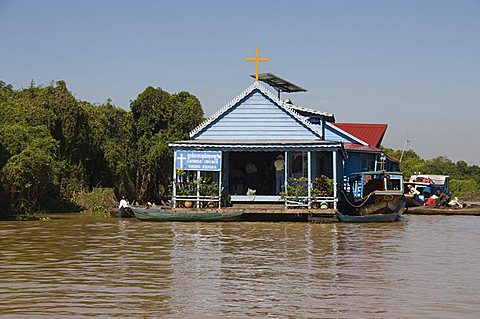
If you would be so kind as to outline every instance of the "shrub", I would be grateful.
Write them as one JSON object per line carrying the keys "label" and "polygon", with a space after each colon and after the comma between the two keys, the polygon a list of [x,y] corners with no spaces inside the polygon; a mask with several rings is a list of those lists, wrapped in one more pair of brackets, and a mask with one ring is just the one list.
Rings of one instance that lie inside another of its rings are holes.
{"label": "shrub", "polygon": [[453,195],[459,197],[464,200],[476,200],[480,199],[480,186],[474,179],[458,180],[452,179],[450,182],[450,188]]}
{"label": "shrub", "polygon": [[81,192],[77,195],[75,199],[76,203],[82,207],[90,213],[103,214],[107,214],[109,210],[117,206],[117,200],[115,196],[114,192],[112,188],[95,188],[90,192]]}

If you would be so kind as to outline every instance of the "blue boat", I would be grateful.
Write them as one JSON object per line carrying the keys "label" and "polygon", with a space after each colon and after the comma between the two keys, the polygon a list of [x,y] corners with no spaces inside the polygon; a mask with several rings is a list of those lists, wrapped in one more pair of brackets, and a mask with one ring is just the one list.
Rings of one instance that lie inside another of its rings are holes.
{"label": "blue boat", "polygon": [[340,207],[340,212],[337,216],[340,221],[347,222],[387,222],[399,220],[404,210],[406,205],[403,186],[403,175],[397,172],[377,171],[371,171],[351,174],[348,179],[348,187],[346,191],[342,192],[343,196]]}

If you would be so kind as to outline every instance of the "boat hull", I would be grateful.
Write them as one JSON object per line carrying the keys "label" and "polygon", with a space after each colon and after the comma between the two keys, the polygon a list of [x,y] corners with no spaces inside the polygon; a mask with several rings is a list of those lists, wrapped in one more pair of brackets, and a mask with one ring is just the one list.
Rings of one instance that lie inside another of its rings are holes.
{"label": "boat hull", "polygon": [[361,223],[384,222],[392,222],[400,220],[401,215],[397,213],[383,214],[373,214],[361,216],[344,215],[344,214],[339,213],[338,212],[337,217],[341,222],[352,223]]}
{"label": "boat hull", "polygon": [[366,199],[362,199],[354,201],[346,200],[340,210],[340,212],[346,215],[361,216],[375,214],[384,214],[397,213],[402,214],[406,207],[405,198],[402,192],[397,191],[393,192],[385,191],[375,191]]}
{"label": "boat hull", "polygon": [[221,213],[219,212],[179,212],[169,211],[141,209],[132,209],[134,213],[136,218],[140,220],[157,221],[162,221],[166,222],[170,221],[189,222],[195,222],[199,221],[210,222],[229,221],[233,221],[237,220],[241,217],[242,213],[240,212]]}

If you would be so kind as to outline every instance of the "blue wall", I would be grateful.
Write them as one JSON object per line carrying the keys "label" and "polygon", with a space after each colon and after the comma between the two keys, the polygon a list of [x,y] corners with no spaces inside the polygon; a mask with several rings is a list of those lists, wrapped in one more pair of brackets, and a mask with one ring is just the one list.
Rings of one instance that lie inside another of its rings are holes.
{"label": "blue wall", "polygon": [[325,140],[330,141],[348,142],[358,144],[360,143],[356,140],[344,134],[327,124],[325,127]]}
{"label": "blue wall", "polygon": [[212,139],[223,140],[228,139],[247,140],[305,140],[320,139],[320,137],[314,133],[302,123],[284,110],[263,94],[258,90],[254,90],[235,106],[220,117],[193,138],[198,139]]}

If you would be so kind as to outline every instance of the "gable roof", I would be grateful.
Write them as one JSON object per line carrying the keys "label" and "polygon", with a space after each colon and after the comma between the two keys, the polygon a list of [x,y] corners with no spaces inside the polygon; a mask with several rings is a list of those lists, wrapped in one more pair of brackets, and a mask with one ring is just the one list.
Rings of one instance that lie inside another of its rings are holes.
{"label": "gable roof", "polygon": [[254,83],[231,101],[208,118],[193,130],[190,133],[190,137],[194,138],[209,128],[208,127],[221,118],[225,114],[236,107],[240,102],[256,90],[258,91],[271,101],[277,106],[284,111],[314,134],[320,138],[322,138],[322,132],[314,125],[308,121],[308,119],[302,116],[285,102],[280,100],[273,94],[258,82],[254,82]]}
{"label": "gable roof", "polygon": [[335,123],[334,125],[339,128],[348,133],[366,142],[369,146],[379,147],[382,141],[388,126],[387,124],[377,124],[355,123]]}
{"label": "gable roof", "polygon": [[356,136],[338,127],[333,123],[326,122],[325,124],[326,128],[326,133],[327,135],[327,130],[332,132],[333,134],[333,139],[336,140],[338,139],[345,142],[345,141],[349,142],[356,143],[367,146],[369,144]]}

